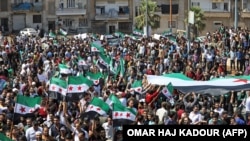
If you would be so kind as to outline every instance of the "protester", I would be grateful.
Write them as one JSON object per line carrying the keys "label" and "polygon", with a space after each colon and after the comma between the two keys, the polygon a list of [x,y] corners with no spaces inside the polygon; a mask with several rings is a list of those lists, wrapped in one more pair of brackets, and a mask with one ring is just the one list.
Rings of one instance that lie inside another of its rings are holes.
{"label": "protester", "polygon": [[[24,37],[14,36],[4,37],[0,35],[1,50],[0,59],[0,88],[1,92],[0,101],[0,132],[14,140],[36,141],[40,140],[73,141],[102,141],[111,140],[122,141],[121,127],[115,124],[115,120],[130,120],[129,124],[144,125],[206,125],[249,125],[249,100],[249,91],[242,91],[242,95],[234,91],[220,95],[211,94],[206,95],[193,92],[184,94],[176,89],[164,92],[165,86],[152,85],[148,83],[146,75],[162,75],[174,73],[182,73],[188,78],[198,81],[207,81],[218,78],[222,79],[230,75],[249,75],[250,36],[248,30],[242,30],[236,31],[232,28],[227,28],[222,25],[224,29],[208,33],[204,41],[193,40],[189,48],[184,36],[177,35],[174,41],[167,36],[157,39],[152,36],[148,38],[129,35],[125,36],[112,34],[112,39],[103,35],[90,34],[78,35],[74,37],[52,36],[42,38],[38,37]],[[125,115],[120,111],[110,114],[107,109],[115,111],[119,109],[114,101],[107,107],[101,107],[103,112],[111,116],[96,116],[92,118],[89,111],[98,104],[92,101],[97,98],[107,103],[112,95],[123,105],[119,108],[131,113]],[[17,109],[19,95],[36,99],[41,103],[36,103],[27,111],[21,107]],[[87,83],[83,87],[73,88],[73,84],[70,80],[76,77]],[[55,93],[54,86],[61,86]],[[87,82],[91,82],[93,84],[88,87]],[[245,116],[241,113],[245,109]],[[19,130],[12,132],[14,128]]]}

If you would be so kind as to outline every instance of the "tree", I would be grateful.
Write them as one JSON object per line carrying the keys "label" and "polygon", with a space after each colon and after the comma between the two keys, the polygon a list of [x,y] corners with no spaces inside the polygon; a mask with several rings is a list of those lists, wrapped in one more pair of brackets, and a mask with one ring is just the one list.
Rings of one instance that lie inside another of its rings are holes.
{"label": "tree", "polygon": [[[199,32],[200,33],[205,29],[206,25],[204,22],[206,19],[202,10],[200,9],[202,8],[196,7],[191,7],[190,11],[193,11],[194,13],[194,23],[191,27],[193,30],[193,32],[196,38],[197,37],[199,36]],[[188,24],[188,18],[186,18],[184,22],[187,24]]]}
{"label": "tree", "polygon": [[147,10],[146,11],[147,5],[147,1],[148,1],[148,10],[147,14],[148,20],[148,26],[151,26],[152,29],[155,29],[160,27],[160,16],[156,14],[155,14],[157,7],[157,3],[152,1],[153,0],[146,0],[142,0],[139,8],[139,14],[136,18],[135,16],[135,22],[136,28],[141,29],[143,29],[144,26],[146,26],[146,14],[145,14]]}

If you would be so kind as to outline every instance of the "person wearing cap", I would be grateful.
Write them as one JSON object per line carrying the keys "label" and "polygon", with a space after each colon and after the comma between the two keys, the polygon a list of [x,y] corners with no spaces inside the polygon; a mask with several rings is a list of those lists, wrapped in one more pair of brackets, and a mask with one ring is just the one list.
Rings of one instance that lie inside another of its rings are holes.
{"label": "person wearing cap", "polygon": [[32,126],[33,127],[31,127],[26,130],[26,134],[25,135],[28,141],[36,141],[37,137],[36,139],[36,133],[40,132],[41,134],[43,130],[40,126],[39,128],[39,123],[37,121],[33,121]]}
{"label": "person wearing cap", "polygon": [[60,133],[57,137],[56,135],[56,140],[60,140],[58,141],[62,140],[65,140],[66,138],[66,136],[67,132],[66,127],[62,126],[60,129]]}

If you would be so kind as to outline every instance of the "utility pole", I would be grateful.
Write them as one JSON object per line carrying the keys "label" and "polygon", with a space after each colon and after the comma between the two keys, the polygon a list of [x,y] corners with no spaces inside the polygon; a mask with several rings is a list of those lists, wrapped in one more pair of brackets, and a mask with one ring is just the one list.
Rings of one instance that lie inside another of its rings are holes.
{"label": "utility pole", "polygon": [[[188,20],[187,25],[187,36],[188,44],[187,53],[189,54],[191,43],[190,44],[191,40],[190,29],[190,24]],[[188,14],[191,8],[191,0],[188,0]]]}
{"label": "utility pole", "polygon": [[169,24],[170,27],[170,32],[172,35],[172,0],[170,0],[170,21],[169,19],[170,23],[169,22],[170,26]]}
{"label": "utility pole", "polygon": [[145,20],[146,24],[145,22],[146,29],[146,37],[150,36],[147,34],[149,34],[148,31],[148,0],[146,0],[146,10],[145,15],[146,13],[145,17],[146,15]]}
{"label": "utility pole", "polygon": [[238,0],[235,0],[235,18],[234,21],[235,19],[234,24],[235,31],[237,31],[238,25]]}

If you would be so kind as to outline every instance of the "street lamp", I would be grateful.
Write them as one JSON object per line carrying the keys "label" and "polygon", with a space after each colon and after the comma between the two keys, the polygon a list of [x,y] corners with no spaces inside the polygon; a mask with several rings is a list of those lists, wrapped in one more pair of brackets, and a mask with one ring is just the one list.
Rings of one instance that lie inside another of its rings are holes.
{"label": "street lamp", "polygon": [[237,31],[238,25],[238,0],[235,0],[235,14],[234,12],[235,16],[235,17],[234,21],[235,19],[234,24],[235,31]]}

